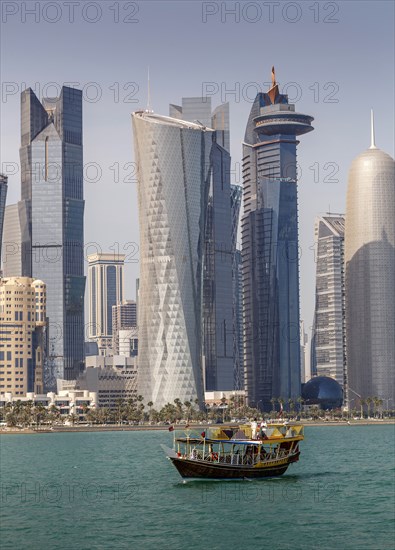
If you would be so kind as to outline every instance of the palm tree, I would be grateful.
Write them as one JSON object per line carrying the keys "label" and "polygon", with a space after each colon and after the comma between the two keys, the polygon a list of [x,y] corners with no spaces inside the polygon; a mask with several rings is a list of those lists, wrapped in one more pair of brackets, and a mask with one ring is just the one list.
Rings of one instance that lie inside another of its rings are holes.
{"label": "palm tree", "polygon": [[383,403],[383,399],[378,398],[378,407],[380,407],[381,411],[381,418],[383,418],[383,412],[382,407]]}
{"label": "palm tree", "polygon": [[152,412],[153,402],[151,401],[150,400],[147,404],[147,405],[149,408],[149,418],[150,422],[152,420],[151,415],[152,417]]}
{"label": "palm tree", "polygon": [[376,417],[377,415],[377,408],[380,404],[380,399],[376,396],[375,396],[372,398],[373,402],[373,416]]}
{"label": "palm tree", "polygon": [[272,405],[272,412],[275,413],[275,403],[277,402],[277,398],[273,397],[270,400],[270,401]]}
{"label": "palm tree", "polygon": [[372,397],[367,397],[366,399],[366,403],[368,407],[368,418],[370,418],[370,407],[373,401]]}
{"label": "palm tree", "polygon": [[55,404],[52,404],[49,409],[49,419],[51,423],[51,426],[57,420],[60,415],[60,412],[58,408]]}
{"label": "palm tree", "polygon": [[122,423],[123,418],[125,410],[125,400],[122,398],[118,398],[115,403],[116,404],[117,412],[117,416],[119,425],[123,424]]}
{"label": "palm tree", "polygon": [[47,415],[47,411],[43,403],[36,403],[34,409],[34,414],[36,421],[36,427],[38,430],[41,422],[41,421],[45,420],[45,419]]}
{"label": "palm tree", "polygon": [[366,400],[362,398],[360,400],[360,412],[361,420],[362,420],[364,416],[363,409],[364,405],[366,404]]}
{"label": "palm tree", "polygon": [[299,411],[301,415],[302,412],[302,408],[304,404],[304,400],[300,395],[297,399],[297,403],[299,404]]}
{"label": "palm tree", "polygon": [[190,401],[185,401],[184,404],[185,408],[186,406],[187,418],[187,422],[188,422],[190,417],[190,413],[191,407],[192,405]]}
{"label": "palm tree", "polygon": [[86,419],[89,423],[96,424],[98,420],[98,411],[96,411],[93,409],[89,409],[86,414]]}
{"label": "palm tree", "polygon": [[75,413],[71,413],[69,416],[69,420],[71,421],[73,427],[75,424],[75,422],[78,422],[79,418]]}

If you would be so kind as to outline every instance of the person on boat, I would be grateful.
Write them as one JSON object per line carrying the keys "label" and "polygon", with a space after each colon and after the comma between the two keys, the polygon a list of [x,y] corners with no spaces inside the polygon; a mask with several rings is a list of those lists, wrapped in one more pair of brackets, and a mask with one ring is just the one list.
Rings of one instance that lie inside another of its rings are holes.
{"label": "person on boat", "polygon": [[263,439],[267,439],[267,433],[266,435],[267,428],[267,424],[263,418],[260,425],[260,438]]}
{"label": "person on boat", "polygon": [[257,425],[257,420],[255,417],[254,419],[251,423],[251,429],[252,433],[251,437],[254,441],[256,438],[257,431],[258,423]]}

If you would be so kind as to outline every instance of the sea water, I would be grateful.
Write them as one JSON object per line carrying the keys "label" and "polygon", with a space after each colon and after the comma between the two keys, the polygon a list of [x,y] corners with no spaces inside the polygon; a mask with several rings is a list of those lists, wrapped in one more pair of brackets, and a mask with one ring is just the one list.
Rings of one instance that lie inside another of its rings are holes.
{"label": "sea water", "polygon": [[253,549],[390,550],[394,548],[395,535],[394,528],[394,425],[306,427],[299,462],[290,466],[282,477],[252,481],[192,481],[185,484],[162,450],[160,444],[172,445],[172,433],[160,431],[123,431],[88,433],[63,433],[0,436],[1,494],[1,549],[79,549],[159,549],[170,550],[202,548],[212,550],[249,548]]}

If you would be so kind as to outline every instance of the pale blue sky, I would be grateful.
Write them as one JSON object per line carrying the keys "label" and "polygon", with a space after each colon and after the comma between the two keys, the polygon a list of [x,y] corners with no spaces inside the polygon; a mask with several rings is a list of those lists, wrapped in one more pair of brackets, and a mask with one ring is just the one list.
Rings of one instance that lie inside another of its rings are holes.
{"label": "pale blue sky", "polygon": [[[334,212],[344,212],[348,168],[354,156],[369,146],[370,107],[375,109],[377,146],[393,155],[394,85],[394,3],[389,1],[303,2],[156,2],[90,2],[90,8],[83,2],[76,2],[73,22],[69,21],[69,7],[60,1],[56,10],[51,2],[40,2],[36,16],[24,13],[24,6],[31,8],[34,2],[3,2],[1,42],[1,163],[19,162],[19,92],[29,85],[40,95],[53,95],[63,83],[78,82],[84,90],[84,161],[100,164],[102,175],[97,183],[86,182],[85,242],[98,242],[103,252],[119,242],[120,250],[126,245],[130,254],[138,238],[136,184],[132,182],[114,182],[114,174],[118,166],[121,180],[133,174],[133,155],[130,113],[147,105],[147,67],[150,66],[152,106],[156,112],[168,114],[168,103],[178,103],[183,96],[200,96],[211,82],[213,107],[224,100],[230,101],[232,162],[238,179],[242,140],[252,100],[257,89],[265,90],[274,64],[281,90],[297,100],[295,109],[315,117],[315,131],[301,138],[298,153],[301,175],[299,188],[302,316],[308,328],[311,324],[314,302],[315,265],[313,252],[315,216],[330,209]],[[127,270],[126,290],[129,297],[134,297],[135,278],[138,274],[138,263],[130,263]],[[9,204],[20,199],[20,173],[9,177]],[[224,10],[240,11],[240,22]],[[269,3],[274,11],[272,23],[269,18]],[[204,12],[215,11],[217,4],[218,12],[203,18]],[[125,17],[138,20],[134,23],[122,22]],[[119,23],[114,22],[116,7],[119,11]],[[95,176],[92,164],[87,176]],[[338,171],[331,179],[331,172],[337,165]],[[101,97],[93,101],[99,90]]]}

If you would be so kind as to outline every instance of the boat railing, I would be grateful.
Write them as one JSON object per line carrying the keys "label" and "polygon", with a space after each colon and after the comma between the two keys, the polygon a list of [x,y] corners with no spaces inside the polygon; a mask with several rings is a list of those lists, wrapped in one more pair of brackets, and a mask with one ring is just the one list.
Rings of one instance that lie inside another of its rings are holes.
{"label": "boat railing", "polygon": [[242,454],[229,452],[225,453],[217,452],[203,452],[203,450],[196,449],[192,449],[189,455],[185,454],[181,456],[186,459],[217,463],[223,463],[233,465],[248,465],[252,466],[256,464],[270,462],[285,458],[289,455],[293,455],[295,451],[293,448],[289,449],[284,449],[278,448],[271,451],[266,451],[262,450],[260,453],[254,454]]}

